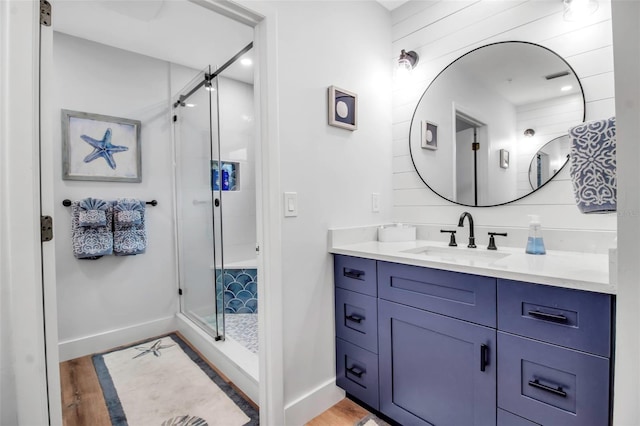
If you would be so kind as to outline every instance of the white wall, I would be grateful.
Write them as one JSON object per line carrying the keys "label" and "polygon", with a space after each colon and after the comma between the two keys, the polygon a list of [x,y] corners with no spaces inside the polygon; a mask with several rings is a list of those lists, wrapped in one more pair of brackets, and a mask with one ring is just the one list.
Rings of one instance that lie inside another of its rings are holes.
{"label": "white wall", "polygon": [[255,259],[256,231],[256,185],[255,162],[255,127],[253,94],[253,85],[230,79],[222,76],[218,78],[221,156],[222,161],[230,161],[239,163],[240,171],[239,178],[239,191],[222,192],[223,210],[224,256],[225,265],[238,261]]}
{"label": "white wall", "polygon": [[[277,54],[279,110],[264,111],[269,117],[276,113],[279,129],[281,190],[298,193],[299,217],[281,218],[282,240],[282,283],[268,283],[282,286],[283,297],[284,365],[284,398],[287,424],[301,424],[327,408],[327,401],[305,404],[328,387],[330,393],[340,396],[333,384],[335,376],[333,261],[327,250],[327,228],[382,223],[390,218],[391,201],[391,93],[390,89],[391,69],[388,60],[390,45],[390,14],[378,3],[355,1],[276,2],[278,39]],[[335,85],[358,94],[359,112],[358,129],[354,132],[327,125],[327,87]],[[374,191],[381,194],[381,213],[371,213],[371,195]]]}
{"label": "white wall", "polygon": [[640,86],[638,78],[640,68],[640,3],[627,1],[613,1],[614,40],[615,44],[617,131],[618,205],[618,224],[619,228],[618,251],[618,285],[616,327],[616,354],[614,401],[614,425],[621,426],[640,424],[640,332],[638,328],[640,321],[640,287],[637,280],[640,275],[640,248],[638,244],[640,233],[640,148],[638,141],[640,137]]}
{"label": "white wall", "polygon": [[[548,242],[546,249],[602,250],[590,241],[597,234],[606,233],[604,239],[613,245],[617,220],[614,215],[580,215],[573,199],[568,169],[540,191],[518,202],[504,206],[481,209],[458,206],[441,199],[424,186],[413,169],[408,152],[408,138],[411,116],[420,96],[439,71],[461,55],[475,48],[492,42],[518,40],[540,44],[558,53],[573,67],[581,80],[585,91],[587,120],[606,118],[615,115],[610,3],[600,0],[598,12],[587,20],[579,23],[565,22],[562,17],[562,3],[558,1],[512,2],[506,1],[479,1],[431,2],[411,1],[392,12],[393,57],[397,57],[401,49],[414,50],[420,54],[420,62],[410,79],[402,85],[396,84],[393,95],[393,176],[394,198],[393,218],[397,221],[433,224],[439,226],[452,226],[463,210],[471,211],[478,224],[493,229],[511,229],[516,234],[527,225],[527,214],[540,214],[545,234],[557,231],[575,231],[572,238],[558,238],[555,243]],[[525,242],[510,236],[505,245],[524,246]],[[478,244],[486,244],[486,234],[477,237]]]}
{"label": "white wall", "polygon": [[[175,264],[171,132],[169,104],[169,63],[58,33],[54,34],[54,117],[60,115],[60,108],[141,120],[142,183],[70,181],[62,180],[60,166],[55,177],[56,215],[56,258],[59,334],[62,349],[68,343],[98,335],[173,317],[177,309],[177,288]],[[97,260],[81,260],[74,258],[71,247],[70,209],[61,205],[62,199],[78,200],[87,196],[112,200],[121,197],[131,197],[147,200],[156,199],[159,204],[155,207],[147,206],[146,217],[148,244],[146,253],[135,256],[106,256]],[[52,129],[56,146],[61,146],[60,120],[56,120]],[[61,165],[61,148],[57,148],[54,162]],[[63,351],[60,358],[82,355],[75,352]]]}

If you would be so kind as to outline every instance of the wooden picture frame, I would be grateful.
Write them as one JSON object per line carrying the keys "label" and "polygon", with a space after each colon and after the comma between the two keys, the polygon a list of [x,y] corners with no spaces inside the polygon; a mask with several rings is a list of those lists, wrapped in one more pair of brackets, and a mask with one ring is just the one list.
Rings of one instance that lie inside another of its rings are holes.
{"label": "wooden picture frame", "polygon": [[62,110],[61,116],[62,124],[62,162],[63,170],[62,179],[67,180],[131,182],[138,183],[142,181],[141,168],[141,122],[137,120],[69,110]]}

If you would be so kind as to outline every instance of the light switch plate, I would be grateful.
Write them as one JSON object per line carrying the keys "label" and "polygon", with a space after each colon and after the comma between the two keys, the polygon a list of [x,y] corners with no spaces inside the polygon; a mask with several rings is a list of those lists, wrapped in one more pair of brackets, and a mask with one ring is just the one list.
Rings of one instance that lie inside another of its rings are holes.
{"label": "light switch plate", "polygon": [[298,215],[298,211],[297,192],[284,192],[284,217],[295,217]]}
{"label": "light switch plate", "polygon": [[380,194],[378,193],[372,193],[371,200],[372,204],[371,206],[372,212],[376,213],[380,212]]}

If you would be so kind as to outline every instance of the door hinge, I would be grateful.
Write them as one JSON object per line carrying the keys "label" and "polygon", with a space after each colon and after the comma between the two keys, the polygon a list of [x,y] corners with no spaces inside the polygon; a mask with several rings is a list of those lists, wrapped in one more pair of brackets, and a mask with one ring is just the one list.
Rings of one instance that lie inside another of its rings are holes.
{"label": "door hinge", "polygon": [[51,17],[52,9],[51,4],[46,0],[40,0],[40,24],[47,27],[51,26],[51,22],[52,16]]}
{"label": "door hinge", "polygon": [[178,293],[180,296],[183,295],[183,290],[179,288],[178,291]]}
{"label": "door hinge", "polygon": [[260,254],[260,246],[257,244],[256,243],[255,250],[257,254]]}
{"label": "door hinge", "polygon": [[53,221],[51,216],[41,216],[41,242],[47,242],[53,240]]}

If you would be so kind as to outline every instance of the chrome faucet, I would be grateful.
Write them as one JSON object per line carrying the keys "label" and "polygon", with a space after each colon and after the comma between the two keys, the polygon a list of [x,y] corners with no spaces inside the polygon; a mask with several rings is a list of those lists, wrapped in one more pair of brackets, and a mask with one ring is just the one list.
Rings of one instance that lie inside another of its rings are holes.
{"label": "chrome faucet", "polygon": [[469,226],[469,242],[467,247],[470,248],[476,248],[475,242],[474,229],[474,225],[472,215],[468,212],[463,212],[460,217],[459,220],[458,227],[463,227],[464,225],[464,221],[465,217],[468,218]]}

